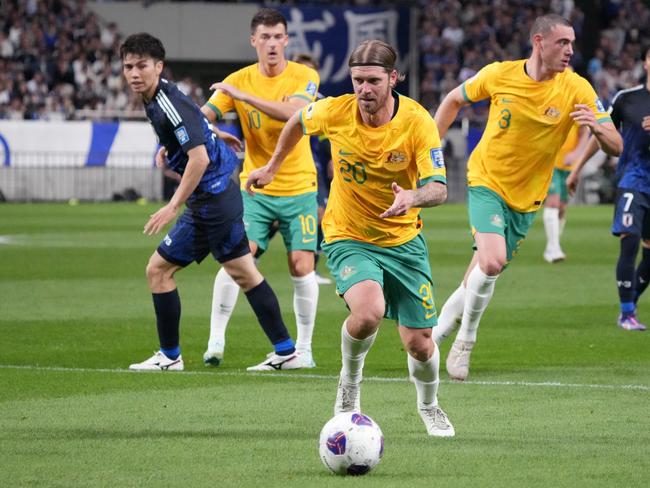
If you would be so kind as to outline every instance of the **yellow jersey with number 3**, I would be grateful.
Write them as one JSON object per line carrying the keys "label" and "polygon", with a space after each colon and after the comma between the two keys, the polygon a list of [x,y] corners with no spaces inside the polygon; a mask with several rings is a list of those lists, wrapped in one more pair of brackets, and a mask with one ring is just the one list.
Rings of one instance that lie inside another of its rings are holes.
{"label": "yellow jersey with number 3", "polygon": [[541,206],[549,186],[556,157],[574,123],[569,114],[575,110],[575,104],[585,104],[593,111],[599,124],[612,120],[587,80],[568,69],[547,81],[538,82],[529,77],[525,70],[525,60],[492,63],[483,68],[473,77],[462,84],[462,92],[466,101],[473,102],[489,98],[491,102],[487,124],[480,141],[471,154],[468,164],[468,186],[484,186],[498,193],[513,210],[520,212],[535,211]]}
{"label": "yellow jersey with number 3", "polygon": [[[252,105],[236,100],[218,90],[208,100],[207,105],[214,111],[218,118],[222,118],[225,113],[235,110],[239,118],[245,141],[245,153],[243,169],[240,178],[242,190],[251,171],[267,164],[274,150],[280,134],[286,122],[274,119]],[[302,64],[289,61],[282,73],[274,77],[267,77],[260,72],[258,64],[251,65],[235,72],[222,80],[240,90],[266,100],[281,102],[294,97],[311,101],[315,100],[320,80],[316,71]],[[304,137],[290,153],[271,184],[255,191],[272,196],[291,196],[317,191],[316,170],[308,139]]]}
{"label": "yellow jersey with number 3", "polygon": [[327,206],[322,225],[326,243],[349,238],[383,247],[398,246],[413,239],[420,231],[419,208],[411,208],[406,215],[383,219],[378,216],[393,204],[395,198],[391,186],[394,181],[403,189],[415,189],[418,185],[433,181],[447,183],[441,144],[436,124],[428,112],[415,101],[395,93],[397,110],[391,122],[376,128],[363,124],[355,95],[346,95],[317,101],[304,108],[300,115],[305,135],[321,134],[330,139],[334,174]]}

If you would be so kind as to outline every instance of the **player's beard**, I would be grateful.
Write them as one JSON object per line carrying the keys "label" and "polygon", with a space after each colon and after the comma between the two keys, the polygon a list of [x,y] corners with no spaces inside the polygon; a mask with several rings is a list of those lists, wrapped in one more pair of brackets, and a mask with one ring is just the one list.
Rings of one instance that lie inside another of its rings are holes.
{"label": "player's beard", "polygon": [[374,115],[382,108],[386,105],[387,100],[390,95],[390,87],[388,87],[384,93],[377,94],[376,97],[369,100],[359,99],[359,105],[364,112],[370,115]]}

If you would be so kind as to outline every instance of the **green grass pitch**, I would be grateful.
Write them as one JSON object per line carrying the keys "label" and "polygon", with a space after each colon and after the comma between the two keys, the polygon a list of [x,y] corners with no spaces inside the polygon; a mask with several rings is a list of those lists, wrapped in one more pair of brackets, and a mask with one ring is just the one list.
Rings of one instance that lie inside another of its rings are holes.
{"label": "green grass pitch", "polygon": [[[125,204],[29,205],[0,204],[0,485],[8,487],[306,487],[363,486],[374,487],[650,487],[650,333],[628,332],[616,328],[617,302],[614,274],[618,242],[609,234],[611,207],[571,207],[563,244],[569,260],[550,266],[541,259],[544,241],[540,217],[510,268],[499,278],[492,303],[483,318],[469,380],[463,384],[447,381],[443,365],[439,400],[457,429],[455,439],[429,439],[415,409],[415,389],[406,379],[406,359],[392,322],[384,321],[377,341],[367,358],[362,395],[363,410],[378,421],[385,433],[386,455],[375,471],[363,478],[340,478],[328,473],[317,456],[318,431],[332,415],[340,358],[339,331],[347,310],[331,286],[322,286],[314,343],[317,369],[276,374],[246,374],[245,367],[259,362],[270,349],[245,299],[241,295],[228,331],[225,363],[218,369],[205,369],[201,359],[207,341],[212,284],[218,266],[210,258],[177,274],[182,303],[181,342],[187,371],[180,373],[127,373],[128,364],[145,359],[157,348],[152,304],[144,275],[145,263],[161,237],[144,237],[141,227],[156,207]],[[458,284],[471,255],[465,207],[450,205],[423,211],[439,308]],[[290,282],[282,243],[277,238],[259,266],[277,292],[288,327],[294,332]],[[648,298],[641,298],[640,319],[650,321]],[[449,345],[442,344],[443,364]]]}

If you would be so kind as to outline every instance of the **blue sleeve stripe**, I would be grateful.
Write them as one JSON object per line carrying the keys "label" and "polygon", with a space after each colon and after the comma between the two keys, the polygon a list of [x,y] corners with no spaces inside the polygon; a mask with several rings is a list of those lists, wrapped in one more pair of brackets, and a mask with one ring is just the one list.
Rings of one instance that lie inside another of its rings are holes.
{"label": "blue sleeve stripe", "polygon": [[613,123],[613,121],[611,117],[604,117],[606,118],[599,119],[598,118],[597,123],[602,124],[602,123],[611,122]]}

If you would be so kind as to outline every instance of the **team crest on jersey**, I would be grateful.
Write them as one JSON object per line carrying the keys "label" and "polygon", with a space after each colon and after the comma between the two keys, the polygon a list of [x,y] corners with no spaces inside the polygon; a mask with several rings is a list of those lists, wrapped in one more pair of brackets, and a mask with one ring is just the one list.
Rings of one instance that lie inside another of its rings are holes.
{"label": "team crest on jersey", "polygon": [[497,214],[493,214],[490,218],[490,223],[494,226],[499,228],[503,228],[504,224],[503,220],[501,216]]}
{"label": "team crest on jersey", "polygon": [[308,120],[312,119],[314,107],[314,103],[311,103],[307,108],[305,114],[305,118]]}
{"label": "team crest on jersey", "polygon": [[352,266],[344,266],[342,270],[339,273],[339,275],[342,280],[346,280],[356,273],[356,268]]}
{"label": "team crest on jersey", "polygon": [[434,148],[430,150],[430,157],[432,161],[433,167],[436,169],[442,169],[445,165],[444,161],[443,152],[441,148]]}
{"label": "team crest on jersey", "polygon": [[595,101],[595,104],[599,113],[605,113],[606,111],[604,106],[598,97],[597,97]]}
{"label": "team crest on jersey", "polygon": [[545,116],[552,118],[557,118],[559,117],[561,113],[557,108],[553,107],[548,107],[544,113]]}
{"label": "team crest on jersey", "polygon": [[187,131],[184,126],[182,126],[174,130],[174,133],[181,146],[189,141],[189,137]]}
{"label": "team crest on jersey", "polygon": [[317,90],[317,86],[315,82],[310,81],[305,89],[306,93],[311,94],[309,95],[313,96],[315,95]]}
{"label": "team crest on jersey", "polygon": [[404,163],[406,160],[406,156],[404,153],[398,152],[393,152],[395,153],[390,153],[387,160],[387,163],[392,163],[397,164]]}

